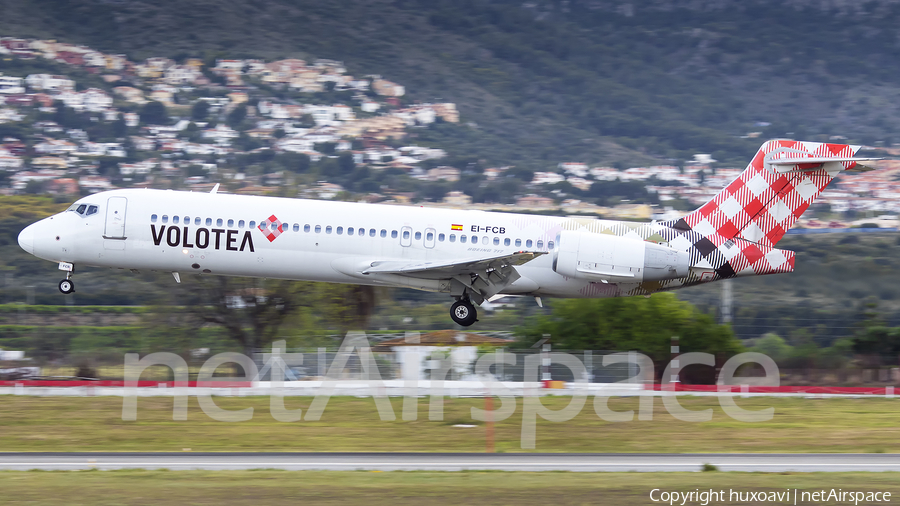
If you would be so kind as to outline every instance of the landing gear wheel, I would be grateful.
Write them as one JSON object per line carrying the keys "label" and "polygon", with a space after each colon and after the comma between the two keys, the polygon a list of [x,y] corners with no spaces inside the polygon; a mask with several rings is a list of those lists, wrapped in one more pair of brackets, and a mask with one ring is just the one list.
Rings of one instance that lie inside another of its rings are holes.
{"label": "landing gear wheel", "polygon": [[59,289],[61,293],[65,294],[69,294],[75,291],[74,284],[70,279],[65,279],[59,282]]}
{"label": "landing gear wheel", "polygon": [[451,305],[451,317],[455,323],[465,327],[471,326],[473,324],[477,321],[477,312],[474,306],[468,300],[460,300]]}

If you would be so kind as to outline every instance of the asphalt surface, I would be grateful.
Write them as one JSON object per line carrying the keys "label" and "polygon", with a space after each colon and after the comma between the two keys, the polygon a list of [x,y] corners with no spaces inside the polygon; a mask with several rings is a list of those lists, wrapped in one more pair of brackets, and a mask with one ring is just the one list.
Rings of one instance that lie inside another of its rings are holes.
{"label": "asphalt surface", "polygon": [[623,472],[628,471],[700,471],[704,464],[713,464],[721,471],[788,472],[900,471],[900,454],[557,454],[535,453],[495,454],[453,453],[206,453],[184,452],[180,453],[0,453],[0,470],[71,470],[96,468],[102,470],[126,469],[215,470],[277,469],[288,470],[373,470],[388,471],[401,470],[458,471],[462,470]]}

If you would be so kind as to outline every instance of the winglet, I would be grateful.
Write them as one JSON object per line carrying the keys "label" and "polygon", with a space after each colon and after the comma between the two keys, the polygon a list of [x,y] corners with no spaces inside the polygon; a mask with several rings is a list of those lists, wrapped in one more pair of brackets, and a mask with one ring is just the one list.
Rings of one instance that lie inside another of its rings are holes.
{"label": "winglet", "polygon": [[210,194],[216,194],[219,188],[220,184],[218,183],[216,183],[212,189],[211,188]]}

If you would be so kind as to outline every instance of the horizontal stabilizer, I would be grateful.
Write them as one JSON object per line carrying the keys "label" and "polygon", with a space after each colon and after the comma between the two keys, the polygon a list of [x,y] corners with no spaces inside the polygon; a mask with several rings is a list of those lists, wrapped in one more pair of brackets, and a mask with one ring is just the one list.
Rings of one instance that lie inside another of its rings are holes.
{"label": "horizontal stabilizer", "polygon": [[861,157],[798,157],[796,158],[773,158],[764,160],[766,164],[775,165],[787,165],[810,164],[821,164],[831,162],[857,162],[881,160],[883,158]]}
{"label": "horizontal stabilizer", "polygon": [[815,156],[811,157],[795,157],[787,158],[767,157],[764,163],[778,173],[786,174],[819,170],[827,163],[841,163],[846,171],[847,170],[862,172],[875,170],[871,167],[863,165],[859,162],[865,162],[881,160],[881,158],[845,156],[847,157],[833,156]]}

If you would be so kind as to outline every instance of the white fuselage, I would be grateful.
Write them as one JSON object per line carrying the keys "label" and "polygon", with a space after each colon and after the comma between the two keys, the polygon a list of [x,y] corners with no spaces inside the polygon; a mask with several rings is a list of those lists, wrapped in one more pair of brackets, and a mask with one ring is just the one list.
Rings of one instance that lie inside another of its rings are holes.
{"label": "white fuselage", "polygon": [[[552,263],[558,235],[573,222],[572,218],[403,206],[157,190],[134,189],[103,192],[81,199],[68,210],[30,225],[19,238],[23,248],[38,257],[52,261],[111,268],[258,277],[374,285],[403,286],[440,292],[443,285],[431,280],[402,276],[374,278],[360,274],[349,267],[379,261],[431,262],[436,261],[462,261],[523,251],[548,252],[516,268],[521,277],[503,289],[502,293],[570,297],[590,297],[622,295],[621,289],[588,289],[594,282],[569,278],[554,271]],[[257,226],[265,221],[270,236],[272,215],[283,224],[284,232],[271,240]],[[591,229],[594,222],[609,226],[612,222],[576,219],[580,225]],[[94,214],[76,212],[79,205],[96,206]]]}

